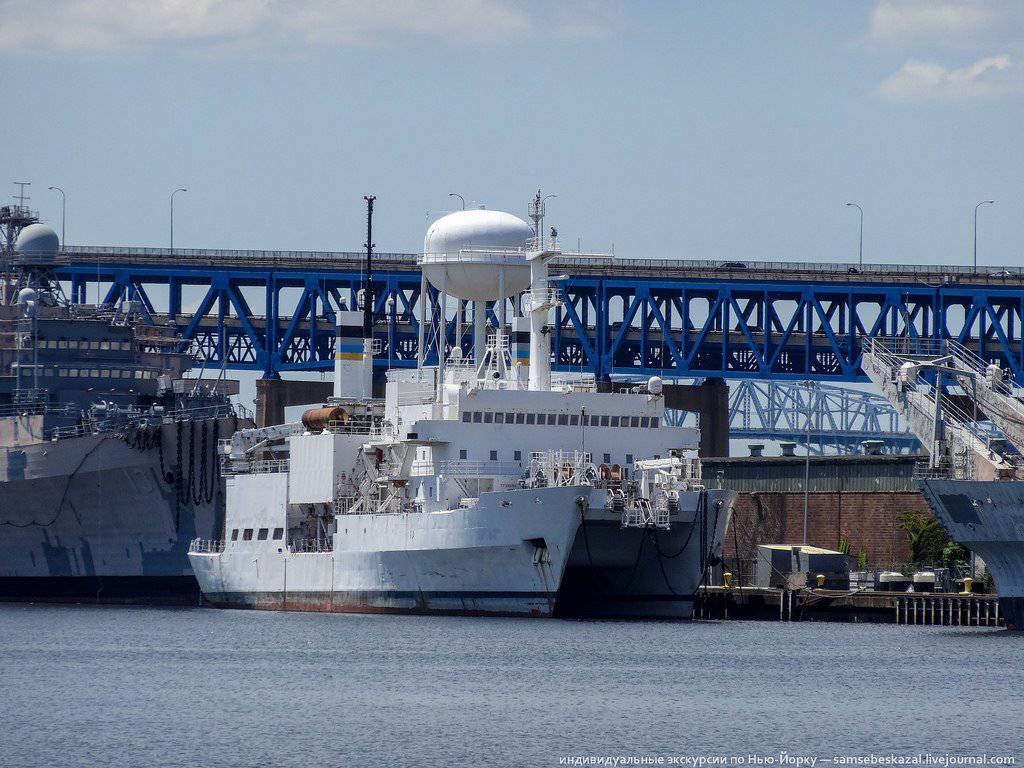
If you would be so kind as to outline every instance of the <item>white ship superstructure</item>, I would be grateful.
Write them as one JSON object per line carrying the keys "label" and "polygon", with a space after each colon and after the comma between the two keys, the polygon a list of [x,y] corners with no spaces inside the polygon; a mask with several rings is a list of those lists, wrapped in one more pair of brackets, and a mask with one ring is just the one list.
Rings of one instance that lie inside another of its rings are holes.
{"label": "white ship superstructure", "polygon": [[[558,251],[538,248],[534,230],[513,216],[489,211],[464,211],[436,222],[427,235],[424,276],[446,295],[474,302],[475,345],[470,357],[442,344],[439,365],[388,373],[384,401],[348,396],[347,385],[364,391],[373,345],[353,343],[354,313],[339,312],[335,397],[324,408],[308,411],[300,424],[237,433],[227,451],[225,540],[194,542],[190,557],[204,594],[213,605],[291,610],[550,615],[560,613],[689,617],[698,585],[718,557],[735,495],[730,491],[704,488],[695,456],[698,430],[667,425],[659,378],[624,392],[598,392],[592,382],[552,382],[546,323],[558,299],[547,276],[547,261]],[[506,327],[505,302],[524,289],[522,305],[527,316],[511,318],[515,345]],[[519,346],[524,328],[529,327],[529,360]],[[487,302],[494,301],[496,325],[485,322]]]}

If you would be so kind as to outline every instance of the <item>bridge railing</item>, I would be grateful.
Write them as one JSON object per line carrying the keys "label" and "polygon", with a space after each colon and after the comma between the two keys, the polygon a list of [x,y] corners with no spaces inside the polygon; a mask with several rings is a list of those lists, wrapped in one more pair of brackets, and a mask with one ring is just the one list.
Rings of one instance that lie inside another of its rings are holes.
{"label": "bridge railing", "polygon": [[[735,262],[701,259],[632,258],[604,254],[563,252],[551,261],[557,269],[591,271],[602,267],[640,271],[654,270],[708,271],[720,275],[736,275],[748,272],[800,272],[849,277],[867,274],[879,274],[984,276],[988,278],[1024,278],[1024,266],[981,265],[976,268],[970,265],[890,264],[871,264],[857,265],[845,262],[829,262],[757,261]],[[165,248],[109,246],[66,246],[65,251],[71,262],[78,260],[87,262],[137,260],[149,257],[163,261],[172,255],[175,261],[190,262],[258,265],[271,264],[280,266],[318,264],[337,267],[346,261],[358,266],[365,258],[365,252],[340,252],[291,250],[175,248],[172,252]],[[383,266],[385,262],[415,268],[421,255],[415,253],[395,252],[374,252],[374,259]]]}

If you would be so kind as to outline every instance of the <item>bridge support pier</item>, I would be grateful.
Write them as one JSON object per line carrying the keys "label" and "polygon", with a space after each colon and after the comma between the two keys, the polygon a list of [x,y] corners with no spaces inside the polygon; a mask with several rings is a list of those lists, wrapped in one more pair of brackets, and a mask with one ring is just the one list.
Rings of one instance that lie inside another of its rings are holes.
{"label": "bridge support pier", "polygon": [[256,383],[256,426],[261,427],[277,425],[284,423],[285,407],[325,401],[333,393],[333,381],[286,380],[278,378],[259,378]]}
{"label": "bridge support pier", "polygon": [[729,387],[722,378],[708,378],[702,384],[688,385],[666,384],[663,390],[667,408],[699,413],[700,435],[699,453],[700,457],[727,457],[729,453]]}

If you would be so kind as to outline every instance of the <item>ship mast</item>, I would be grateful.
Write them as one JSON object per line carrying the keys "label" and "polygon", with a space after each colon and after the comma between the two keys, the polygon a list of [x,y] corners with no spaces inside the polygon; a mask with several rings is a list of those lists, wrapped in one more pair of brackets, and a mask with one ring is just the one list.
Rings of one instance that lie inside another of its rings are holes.
{"label": "ship mast", "polygon": [[372,261],[372,257],[374,245],[372,238],[372,220],[375,195],[363,196],[367,204],[367,232],[364,246],[366,250],[366,267],[363,292],[364,297],[363,318],[363,333],[364,339],[372,340],[373,336],[372,318],[374,307]]}
{"label": "ship mast", "polygon": [[20,231],[29,225],[39,222],[38,214],[32,211],[25,203],[30,199],[25,189],[32,182],[13,182],[20,188],[14,199],[18,201],[16,205],[7,205],[0,207],[0,305],[13,303],[19,281],[14,269],[15,242]]}

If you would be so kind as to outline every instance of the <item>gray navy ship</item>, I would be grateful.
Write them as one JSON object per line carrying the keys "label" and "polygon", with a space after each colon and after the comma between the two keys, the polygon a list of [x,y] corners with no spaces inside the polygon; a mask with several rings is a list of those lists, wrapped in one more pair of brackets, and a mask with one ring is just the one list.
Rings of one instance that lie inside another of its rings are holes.
{"label": "gray navy ship", "polygon": [[222,496],[217,441],[252,423],[238,416],[228,397],[237,392],[237,382],[185,379],[193,361],[171,329],[144,325],[136,306],[72,304],[53,275],[62,258],[58,235],[23,204],[0,207],[0,490],[0,600],[50,600],[120,602],[195,602],[200,594],[187,557],[188,543],[197,536],[216,537]]}

